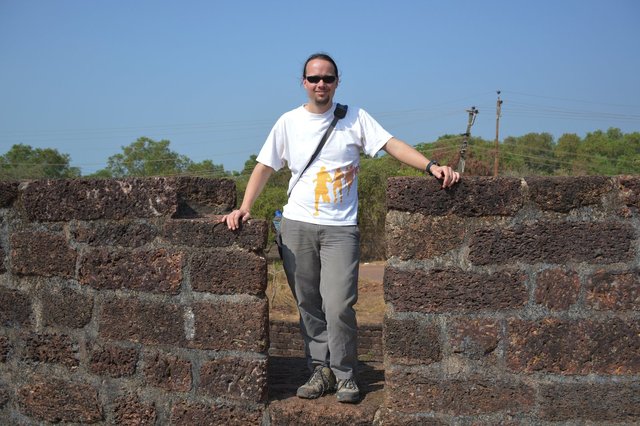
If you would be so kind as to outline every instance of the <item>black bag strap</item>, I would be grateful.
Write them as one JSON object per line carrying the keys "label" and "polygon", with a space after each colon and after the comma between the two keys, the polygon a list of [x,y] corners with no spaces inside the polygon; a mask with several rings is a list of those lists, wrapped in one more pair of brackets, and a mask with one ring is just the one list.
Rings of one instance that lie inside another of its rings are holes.
{"label": "black bag strap", "polygon": [[341,119],[345,117],[348,109],[348,105],[343,105],[338,103],[334,111],[334,117],[330,125],[326,131],[316,149],[312,155],[308,162],[288,192],[287,197],[291,196],[290,194],[300,178],[317,157],[331,134],[337,123],[339,119]]}

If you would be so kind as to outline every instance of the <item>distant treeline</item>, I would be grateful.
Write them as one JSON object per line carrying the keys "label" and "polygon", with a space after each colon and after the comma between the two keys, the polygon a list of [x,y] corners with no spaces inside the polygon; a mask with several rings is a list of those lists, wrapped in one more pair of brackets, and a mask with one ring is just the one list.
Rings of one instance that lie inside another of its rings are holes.
{"label": "distant treeline", "polygon": [[[557,175],[561,176],[640,174],[640,132],[624,133],[619,129],[611,128],[606,131],[593,131],[582,138],[575,134],[564,134],[556,141],[550,133],[530,133],[522,136],[505,138],[498,146],[498,173],[502,176]],[[241,171],[230,172],[209,160],[196,163],[185,156],[172,151],[168,140],[155,141],[144,136],[122,149],[122,152],[108,158],[106,168],[85,177],[102,178],[190,175],[209,177],[223,177],[235,179],[238,190],[238,202],[240,202],[256,159],[256,155],[250,155]],[[359,175],[359,219],[362,238],[362,259],[367,260],[385,258],[384,235],[386,180],[391,176],[418,175],[423,173],[403,165],[386,154],[372,158],[362,157]],[[51,148],[41,149],[21,144],[17,144],[0,157],[0,180],[80,177],[80,169],[71,165],[70,156]],[[270,220],[276,210],[286,204],[286,194],[290,171],[283,169],[274,174],[252,209],[252,217]],[[466,150],[464,175],[493,176],[496,149],[494,141],[471,137]],[[417,144],[416,148],[430,158],[439,160],[440,164],[459,165],[462,137],[457,135],[444,135],[434,142]]]}

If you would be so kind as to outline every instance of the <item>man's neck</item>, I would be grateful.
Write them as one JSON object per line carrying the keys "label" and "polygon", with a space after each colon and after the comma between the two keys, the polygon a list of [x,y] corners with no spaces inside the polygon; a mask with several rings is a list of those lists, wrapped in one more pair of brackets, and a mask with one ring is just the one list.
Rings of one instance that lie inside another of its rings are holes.
{"label": "man's neck", "polygon": [[333,104],[333,102],[329,102],[328,104],[319,104],[311,102],[308,102],[308,103],[304,105],[305,109],[309,112],[316,114],[323,114],[329,110],[330,110]]}

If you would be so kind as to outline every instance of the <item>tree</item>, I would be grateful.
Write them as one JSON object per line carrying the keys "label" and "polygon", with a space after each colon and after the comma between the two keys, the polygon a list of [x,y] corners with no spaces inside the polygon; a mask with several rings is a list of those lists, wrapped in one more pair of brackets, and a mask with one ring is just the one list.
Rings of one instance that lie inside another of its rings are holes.
{"label": "tree", "polygon": [[567,175],[572,174],[580,174],[577,162],[577,154],[579,146],[582,142],[580,137],[573,133],[565,133],[559,138],[554,152],[557,163],[556,174]]}
{"label": "tree", "polygon": [[226,177],[230,176],[230,174],[224,170],[224,166],[220,164],[215,164],[210,160],[205,160],[199,163],[192,163],[187,166],[187,173],[190,175],[205,177],[217,178]]}
{"label": "tree", "polygon": [[504,168],[507,172],[523,175],[529,174],[540,175],[549,175],[553,173],[556,168],[556,162],[554,158],[554,150],[555,146],[553,136],[548,133],[529,133],[519,137],[506,137],[503,144],[504,156]]}
{"label": "tree", "polygon": [[0,179],[6,180],[11,179],[66,178],[72,178],[80,176],[80,168],[70,166],[70,156],[67,154],[62,154],[55,149],[47,148],[43,149],[39,148],[32,148],[31,146],[22,144],[15,144],[9,151],[0,157]]}
{"label": "tree", "polygon": [[184,174],[196,176],[218,178],[231,176],[230,172],[225,172],[223,164],[214,164],[210,159],[197,163],[185,156],[169,149],[170,141],[166,140],[156,141],[146,137],[140,137],[130,145],[122,148],[123,152],[109,157],[107,167],[96,172],[90,177],[102,178],[119,177],[168,176]]}

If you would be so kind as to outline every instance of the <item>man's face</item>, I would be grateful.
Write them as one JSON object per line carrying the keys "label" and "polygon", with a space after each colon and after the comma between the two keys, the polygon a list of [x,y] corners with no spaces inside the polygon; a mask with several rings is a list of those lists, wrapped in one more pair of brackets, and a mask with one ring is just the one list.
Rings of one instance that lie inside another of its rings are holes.
{"label": "man's face", "polygon": [[[321,59],[316,59],[309,61],[306,67],[306,78],[302,82],[311,103],[319,107],[323,107],[331,104],[338,84],[338,79],[336,75],[335,70],[331,62]],[[310,77],[326,77],[331,76],[335,77],[335,82],[329,83],[321,80],[316,83],[312,83],[307,79]]]}

